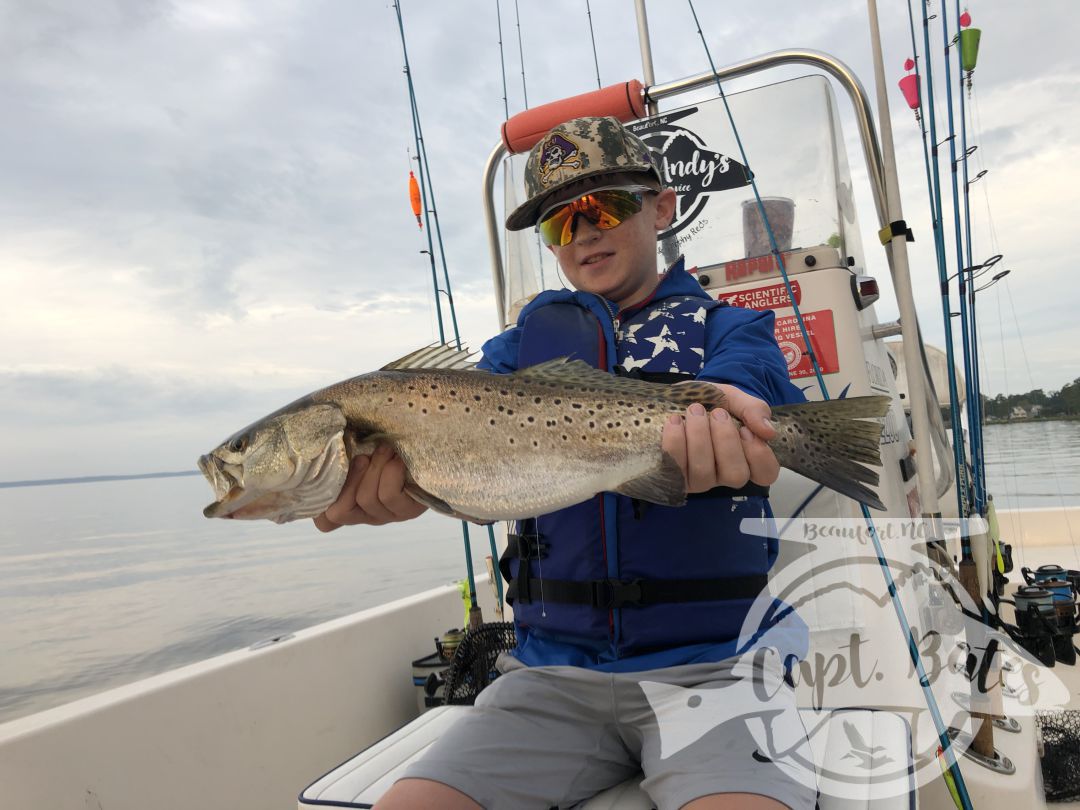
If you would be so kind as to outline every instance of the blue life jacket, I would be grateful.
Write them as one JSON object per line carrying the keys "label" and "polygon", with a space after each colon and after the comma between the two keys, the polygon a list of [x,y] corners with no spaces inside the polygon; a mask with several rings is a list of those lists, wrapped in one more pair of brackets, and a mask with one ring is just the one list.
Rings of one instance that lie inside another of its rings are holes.
{"label": "blue life jacket", "polygon": [[[763,529],[772,525],[766,489],[752,484],[737,492],[724,488],[689,496],[686,506],[673,509],[606,492],[585,502],[520,523],[500,564],[509,581],[520,648],[533,636],[590,651],[597,661],[610,661],[693,645],[709,647],[739,638],[749,606],[767,583],[766,575],[778,552],[774,533],[746,534],[739,529],[744,518],[761,522]],[[693,378],[703,370],[706,314],[723,304],[700,293],[649,300],[616,318],[608,301],[588,294],[568,293],[524,311],[517,336],[517,368],[568,355],[605,370],[667,383]]]}

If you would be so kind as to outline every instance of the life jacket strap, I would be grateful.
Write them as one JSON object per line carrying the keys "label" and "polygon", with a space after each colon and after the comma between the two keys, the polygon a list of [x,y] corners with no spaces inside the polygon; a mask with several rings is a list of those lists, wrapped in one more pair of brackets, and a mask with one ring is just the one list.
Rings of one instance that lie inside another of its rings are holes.
{"label": "life jacket strap", "polygon": [[631,580],[601,579],[588,581],[575,581],[521,576],[511,581],[507,596],[508,601],[512,604],[516,601],[526,603],[538,598],[542,590],[544,600],[557,603],[587,605],[600,609],[609,609],[667,603],[679,603],[705,601],[722,601],[755,598],[766,588],[768,579],[765,574],[705,579],[649,580],[639,578]]}

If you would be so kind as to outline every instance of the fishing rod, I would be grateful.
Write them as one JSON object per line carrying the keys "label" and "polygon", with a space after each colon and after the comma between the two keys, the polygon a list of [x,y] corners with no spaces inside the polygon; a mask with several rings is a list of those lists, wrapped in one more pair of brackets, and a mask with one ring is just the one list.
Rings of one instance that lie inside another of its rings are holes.
{"label": "fishing rod", "polygon": [[[403,70],[406,77],[410,103],[410,109],[415,145],[416,145],[421,199],[427,199],[425,175],[422,168],[424,162],[421,157],[420,146],[420,137],[414,90],[406,46],[402,15],[398,0],[394,0],[393,4],[396,14],[402,46],[404,62]],[[442,315],[434,248],[432,241],[429,210],[425,205],[423,213],[427,225],[426,234],[428,248],[427,252],[430,262],[440,343],[446,342]]]}
{"label": "fishing rod", "polygon": [[[419,177],[422,197],[429,192],[431,206],[424,206],[424,215],[427,226],[428,253],[432,272],[440,342],[446,344],[442,310],[439,297],[441,291],[446,293],[451,319],[455,343],[458,349],[462,348],[437,210],[419,114],[418,106],[408,56],[400,0],[394,0],[393,4],[398,24],[404,60],[404,72],[407,80],[413,128],[419,166]],[[475,627],[483,621],[477,598],[468,521],[461,521],[466,564],[469,604],[469,625]],[[439,289],[432,236],[431,219],[434,215],[436,236],[444,275],[445,290]],[[497,552],[492,526],[488,526],[488,534],[493,556]],[[498,602],[501,611],[502,597],[502,578],[497,576]]]}
{"label": "fishing rod", "polygon": [[[871,515],[865,504],[859,504],[867,526],[895,613],[906,638],[909,655],[923,693],[925,702],[932,718],[945,762],[951,795],[960,810],[972,810],[972,805],[954,751],[922,661],[915,636],[908,621]],[[757,189],[756,181],[745,151],[692,0],[687,0],[725,108],[757,202],[759,214],[765,227],[771,250],[786,288],[824,399],[830,399],[823,377],[820,365],[812,348],[775,236]],[[875,0],[868,0],[873,38],[878,41],[876,7]],[[891,187],[899,220],[899,199],[894,166],[892,164]],[[899,233],[894,233],[891,242],[895,243],[905,237]],[[906,259],[903,244],[897,252]],[[913,402],[913,412],[917,405]]]}
{"label": "fishing rod", "polygon": [[601,83],[597,51],[595,38],[592,19],[591,9],[589,0],[586,0],[586,9],[590,36],[598,89],[602,87]]}
{"label": "fishing rod", "polygon": [[[948,138],[951,170],[950,174],[953,208],[954,236],[955,243],[962,344],[964,370],[966,375],[965,386],[968,405],[969,441],[973,441],[971,377],[971,351],[968,308],[969,267],[964,264],[963,250],[964,242],[961,230],[960,207],[958,180],[958,163],[953,108],[950,48],[947,15],[947,2],[943,0],[941,11],[941,26],[944,49],[946,104],[949,134]],[[971,481],[976,506],[981,500],[979,476],[974,474]],[[963,448],[963,433],[954,433],[954,443]],[[954,410],[958,410],[959,401],[954,401]],[[971,503],[970,495],[965,493],[970,507]],[[968,537],[967,533],[961,533],[964,538]],[[962,517],[969,513],[962,513]]]}
{"label": "fishing rod", "polygon": [[[929,37],[929,17],[925,3],[921,3],[926,65],[926,77],[927,99],[926,115],[929,119],[931,148],[932,210],[935,214],[933,222],[935,249],[943,314],[947,373],[951,406],[950,411],[950,423],[953,433],[952,447],[956,472],[956,492],[958,516],[964,519],[968,514],[966,491],[968,478],[960,418],[959,395],[956,377],[954,342],[952,330],[949,279],[945,254],[942,208],[940,188],[940,173],[933,84],[933,61]],[[963,559],[971,559],[970,539],[963,532],[962,555]]]}
{"label": "fishing rod", "polygon": [[961,158],[963,177],[963,208],[966,254],[965,273],[970,274],[968,290],[968,309],[971,344],[968,373],[970,393],[968,403],[969,425],[969,441],[971,446],[973,475],[975,486],[975,510],[981,517],[987,514],[987,493],[986,488],[981,389],[978,352],[975,285],[975,270],[985,268],[985,263],[977,269],[973,262],[973,246],[970,210],[970,186],[968,160],[978,146],[968,149],[963,70],[965,58],[960,28],[964,24],[959,1],[955,0],[955,10],[958,26],[955,40],[959,89],[959,111],[961,134]]}

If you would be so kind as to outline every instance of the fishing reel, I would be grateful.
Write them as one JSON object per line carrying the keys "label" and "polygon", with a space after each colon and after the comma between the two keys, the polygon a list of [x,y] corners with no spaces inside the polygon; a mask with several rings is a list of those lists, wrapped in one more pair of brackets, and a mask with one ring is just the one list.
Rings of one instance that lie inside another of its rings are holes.
{"label": "fishing reel", "polygon": [[[1037,579],[1026,567],[1022,572],[1028,584],[1017,589],[1013,600],[999,599],[1002,603],[1012,604],[1015,610],[1016,626],[1009,629],[1016,640],[1046,667],[1053,667],[1057,661],[1070,666],[1075,665],[1077,651],[1073,641],[1077,631],[1075,589],[1072,583],[1064,579]],[[1057,566],[1043,566],[1045,570]]]}

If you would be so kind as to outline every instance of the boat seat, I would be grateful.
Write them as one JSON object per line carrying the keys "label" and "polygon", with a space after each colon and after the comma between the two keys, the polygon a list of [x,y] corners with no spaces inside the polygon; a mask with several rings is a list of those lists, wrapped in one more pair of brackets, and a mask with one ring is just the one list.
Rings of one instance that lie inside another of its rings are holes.
{"label": "boat seat", "polygon": [[[825,712],[802,711],[823,794],[818,801],[819,810],[859,810],[872,807],[876,810],[914,810],[917,802],[911,764],[910,728],[903,718],[890,712],[865,709],[839,709]],[[466,706],[444,706],[428,711],[312,783],[299,795],[298,810],[310,810],[313,806],[337,808],[369,808],[400,776],[406,766],[420,756],[462,713],[473,710]],[[641,774],[599,794],[578,807],[582,810],[651,810],[653,803],[640,788]],[[880,764],[895,773],[900,762],[906,762],[906,792],[893,789],[882,795]],[[843,797],[829,795],[826,779],[841,780]]]}

